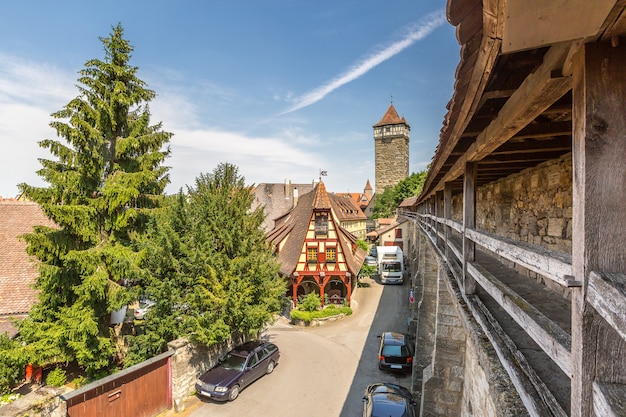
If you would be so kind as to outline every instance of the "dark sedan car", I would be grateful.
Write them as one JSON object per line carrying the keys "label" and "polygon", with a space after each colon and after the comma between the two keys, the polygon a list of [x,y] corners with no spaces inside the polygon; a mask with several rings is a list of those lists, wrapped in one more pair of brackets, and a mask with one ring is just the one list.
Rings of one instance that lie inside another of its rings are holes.
{"label": "dark sedan car", "polygon": [[195,385],[197,394],[219,401],[234,401],[238,396],[240,391],[263,375],[272,373],[279,360],[280,354],[278,347],[272,343],[256,340],[240,345],[228,353],[217,365],[200,376]]}
{"label": "dark sedan car", "polygon": [[408,336],[402,333],[392,332],[384,332],[380,337],[381,339],[379,351],[379,369],[403,371],[411,371],[412,369],[413,350],[410,342]]}
{"label": "dark sedan car", "polygon": [[376,383],[368,386],[364,392],[363,401],[363,417],[414,417],[414,407],[416,403],[413,399],[411,393],[404,387],[396,384],[384,383]]}

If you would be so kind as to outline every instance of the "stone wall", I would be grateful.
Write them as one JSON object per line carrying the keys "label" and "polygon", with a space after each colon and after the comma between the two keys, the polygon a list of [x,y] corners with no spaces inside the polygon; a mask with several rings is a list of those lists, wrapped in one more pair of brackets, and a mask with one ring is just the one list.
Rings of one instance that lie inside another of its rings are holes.
{"label": "stone wall", "polygon": [[409,175],[409,141],[407,137],[401,136],[385,138],[375,140],[375,189],[376,193],[383,193],[385,186],[394,186]]}
{"label": "stone wall", "polygon": [[172,357],[172,374],[171,379],[173,407],[176,412],[184,411],[185,405],[185,399],[194,393],[195,389],[195,382],[198,377],[207,370],[214,366],[220,358],[234,347],[248,340],[245,336],[235,335],[229,341],[220,344],[214,345],[209,348],[198,346],[190,342],[186,339],[180,339],[173,341],[168,344],[169,348],[176,351]]}
{"label": "stone wall", "polygon": [[[570,254],[572,246],[572,166],[571,153],[561,158],[553,160],[477,189],[476,198],[476,226],[478,230],[515,240],[537,245],[553,251]],[[453,219],[462,223],[463,212],[462,203],[462,194],[458,194],[453,197]]]}

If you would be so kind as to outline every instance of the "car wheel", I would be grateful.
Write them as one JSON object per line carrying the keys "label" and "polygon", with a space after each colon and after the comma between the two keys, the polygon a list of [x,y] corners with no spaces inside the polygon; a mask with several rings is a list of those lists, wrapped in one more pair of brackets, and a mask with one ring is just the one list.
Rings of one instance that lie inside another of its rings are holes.
{"label": "car wheel", "polygon": [[238,397],[239,393],[240,390],[238,385],[236,385],[232,387],[229,394],[229,401],[233,401]]}
{"label": "car wheel", "polygon": [[266,370],[266,374],[271,374],[273,372],[275,365],[276,364],[272,361],[270,361],[268,365]]}

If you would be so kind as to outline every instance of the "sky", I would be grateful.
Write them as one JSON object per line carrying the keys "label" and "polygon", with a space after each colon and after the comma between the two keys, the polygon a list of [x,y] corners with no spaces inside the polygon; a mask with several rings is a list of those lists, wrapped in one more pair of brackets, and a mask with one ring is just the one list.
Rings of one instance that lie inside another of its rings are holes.
{"label": "sky", "polygon": [[410,173],[425,170],[433,156],[453,87],[460,52],[454,29],[445,18],[446,0],[280,0],[180,1],[146,0],[70,1],[27,0],[0,2],[0,197],[17,197],[19,183],[47,186],[36,172],[42,167],[38,158],[55,158],[37,142],[46,139],[62,140],[49,125],[53,114],[79,95],[77,77],[89,59],[105,59],[101,37],[107,37],[119,22],[124,29],[124,36],[134,48],[130,64],[139,68],[137,75],[158,96],[150,102],[151,124],[162,123],[163,130],[174,133],[169,145],[171,153],[165,162],[171,179],[165,193],[174,193],[193,185],[199,174],[210,173],[221,163],[235,164],[248,185],[264,183],[310,183],[321,178],[330,192],[362,192],[368,180],[375,186],[373,125],[381,119],[391,103],[410,125]]}

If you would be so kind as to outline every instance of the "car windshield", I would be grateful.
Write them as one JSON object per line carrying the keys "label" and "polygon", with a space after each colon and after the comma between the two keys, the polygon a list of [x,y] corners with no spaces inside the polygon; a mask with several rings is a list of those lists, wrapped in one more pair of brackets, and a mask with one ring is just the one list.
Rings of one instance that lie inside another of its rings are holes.
{"label": "car windshield", "polygon": [[405,356],[409,356],[409,354],[408,350],[406,346],[385,345],[383,348],[382,353],[383,356],[397,356],[401,357]]}
{"label": "car windshield", "polygon": [[401,265],[399,262],[396,262],[392,263],[387,263],[383,264],[383,270],[387,272],[401,272]]}
{"label": "car windshield", "polygon": [[244,369],[246,358],[240,356],[229,354],[220,362],[220,366],[224,368],[229,369],[241,371]]}

